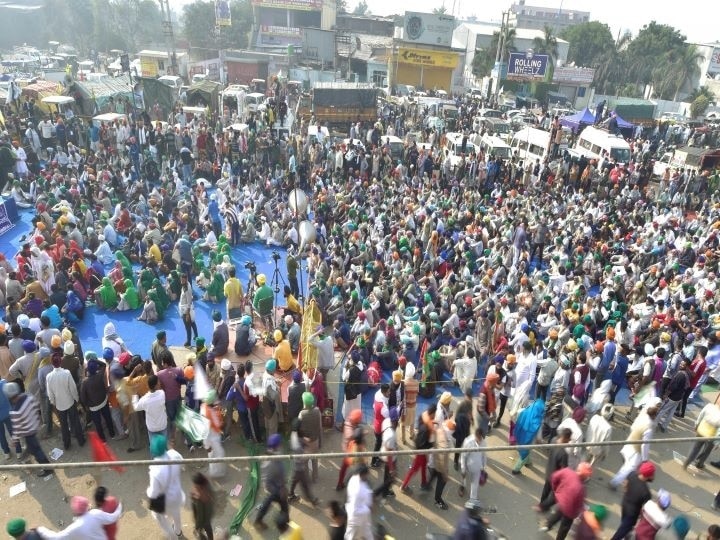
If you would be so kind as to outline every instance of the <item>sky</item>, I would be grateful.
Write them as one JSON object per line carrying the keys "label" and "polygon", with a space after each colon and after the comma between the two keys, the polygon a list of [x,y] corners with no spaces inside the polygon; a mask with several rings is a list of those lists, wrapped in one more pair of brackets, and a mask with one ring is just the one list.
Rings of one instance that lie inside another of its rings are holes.
{"label": "sky", "polygon": [[[680,30],[692,43],[709,43],[720,41],[720,27],[717,22],[717,17],[712,11],[713,0],[682,0],[678,2],[646,0],[526,0],[526,5],[585,11],[589,11],[591,19],[608,24],[615,36],[627,30],[636,35],[643,25],[653,20],[659,23],[670,25]],[[500,23],[503,10],[508,10],[513,0],[415,0],[408,6],[413,11],[429,13],[443,3],[449,12],[454,8],[454,14],[458,17],[476,16],[479,21]],[[383,0],[366,0],[370,13],[384,16],[401,14],[405,7],[402,3]],[[180,8],[193,0],[171,0],[171,6],[175,9]],[[359,0],[346,0],[350,11],[356,6]]]}
{"label": "sky", "polygon": [[[608,24],[615,35],[628,29],[635,35],[643,25],[653,20],[659,23],[673,26],[681,31],[692,42],[712,42],[720,40],[720,30],[716,16],[710,16],[712,2],[705,0],[684,0],[680,2],[641,0],[630,1],[622,0],[526,0],[526,5],[589,11],[591,19]],[[449,13],[455,4],[455,17],[475,15],[479,21],[501,21],[502,11],[509,9],[512,1],[479,0],[444,0],[445,6]],[[378,15],[386,15],[397,14],[398,4],[384,0],[366,0],[371,13]],[[411,10],[422,12],[432,12],[443,0],[414,0]],[[348,6],[350,10],[356,5],[358,0],[348,0]]]}

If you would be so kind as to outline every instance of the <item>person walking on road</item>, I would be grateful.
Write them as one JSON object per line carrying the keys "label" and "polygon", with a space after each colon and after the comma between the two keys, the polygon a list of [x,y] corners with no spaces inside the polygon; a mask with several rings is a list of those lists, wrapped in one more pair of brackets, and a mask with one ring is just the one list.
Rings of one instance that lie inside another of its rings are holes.
{"label": "person walking on road", "polygon": [[639,466],[637,472],[631,472],[628,476],[625,483],[625,490],[621,504],[621,522],[618,528],[610,540],[623,540],[633,530],[641,514],[644,504],[651,499],[651,494],[649,484],[654,478],[655,470],[655,466],[652,462],[646,461]]}
{"label": "person walking on road", "polygon": [[167,539],[174,540],[182,535],[181,509],[185,502],[186,497],[182,488],[181,477],[181,466],[182,456],[176,450],[167,448],[167,439],[165,435],[156,434],[151,437],[150,452],[153,459],[163,461],[177,461],[177,464],[150,465],[149,470],[149,483],[146,493],[147,497],[152,500],[164,497],[164,511],[151,511],[153,516],[160,526]]}
{"label": "person walking on road", "polygon": [[592,475],[592,468],[588,462],[581,462],[576,470],[566,467],[554,472],[551,478],[552,492],[535,509],[539,511],[546,512],[556,505],[555,511],[548,519],[545,525],[541,527],[540,531],[551,531],[555,524],[560,523],[555,540],[564,540],[567,536],[575,519],[581,515],[585,508],[585,485]]}
{"label": "person walking on road", "polygon": [[696,419],[695,426],[696,436],[701,437],[708,438],[709,440],[695,442],[683,464],[683,469],[686,469],[694,461],[697,468],[702,470],[706,461],[713,449],[715,445],[714,439],[720,431],[720,408],[717,404],[711,403],[703,408]]}
{"label": "person walking on road", "polygon": [[[283,461],[277,460],[268,460],[263,463],[263,473],[265,488],[267,493],[260,506],[254,522],[254,527],[261,531],[266,530],[268,527],[263,520],[273,502],[278,504],[282,513],[289,514],[288,495],[285,466]],[[267,448],[269,455],[277,454],[283,438],[277,433],[273,433],[268,436],[267,443]]]}
{"label": "person walking on road", "polygon": [[347,522],[346,530],[344,540],[373,540],[372,519],[373,492],[368,483],[369,470],[366,465],[361,465],[357,472],[349,479],[347,487],[347,500],[346,504]]}
{"label": "person walking on road", "polygon": [[[34,397],[30,394],[21,392],[20,386],[13,382],[3,385],[3,392],[10,402],[11,406],[10,416],[13,430],[13,437],[16,441],[21,438],[25,440],[27,452],[33,456],[38,463],[46,465],[49,461],[38,440],[37,434],[40,429],[40,420],[39,407]],[[43,469],[38,472],[38,477],[46,477],[54,472],[50,469]]]}
{"label": "person walking on road", "polygon": [[485,451],[487,446],[484,429],[479,427],[475,429],[475,433],[466,437],[461,448],[465,449],[472,449],[476,451],[462,453],[460,457],[460,468],[462,476],[462,483],[459,489],[460,496],[463,498],[466,492],[466,487],[469,483],[470,489],[469,496],[471,500],[478,500],[478,489],[481,478],[487,466],[487,457]]}

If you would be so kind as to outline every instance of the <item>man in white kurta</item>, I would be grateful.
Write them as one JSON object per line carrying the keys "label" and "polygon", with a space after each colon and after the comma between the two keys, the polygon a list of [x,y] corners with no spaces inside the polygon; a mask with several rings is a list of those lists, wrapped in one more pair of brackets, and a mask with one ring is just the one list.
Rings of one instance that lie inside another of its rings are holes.
{"label": "man in white kurta", "polygon": [[[165,513],[150,512],[158,522],[167,539],[174,540],[182,534],[181,509],[185,502],[185,494],[182,489],[181,478],[181,465],[150,465],[149,470],[149,483],[146,494],[151,500],[165,494]],[[153,435],[150,445],[150,451],[154,460],[169,460],[181,462],[183,458],[176,450],[167,448],[167,438],[163,435]]]}

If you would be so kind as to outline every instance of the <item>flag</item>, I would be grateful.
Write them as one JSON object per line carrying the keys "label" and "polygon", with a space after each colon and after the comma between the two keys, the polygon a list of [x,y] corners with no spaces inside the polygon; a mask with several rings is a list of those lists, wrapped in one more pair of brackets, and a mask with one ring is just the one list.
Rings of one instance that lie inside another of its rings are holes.
{"label": "flag", "polygon": [[207,396],[210,389],[212,388],[203,367],[199,363],[195,363],[194,366],[195,370],[194,375],[194,381],[193,394],[196,400],[203,401]]}
{"label": "flag", "polygon": [[[91,453],[92,451],[93,460],[97,462],[113,462],[118,461],[116,456],[104,441],[102,441],[96,431],[89,431],[87,435],[90,443]],[[120,473],[124,472],[124,468],[120,466],[112,466],[113,469]]]}
{"label": "flag", "polygon": [[204,441],[209,434],[210,428],[209,420],[195,411],[181,404],[175,421],[177,428],[181,430],[190,440],[196,443]]}
{"label": "flag", "polygon": [[[250,475],[248,484],[248,489],[243,499],[242,504],[233,518],[229,528],[231,534],[235,535],[239,532],[243,522],[254,508],[260,481],[260,475],[259,464],[256,459],[251,465]],[[251,448],[250,455],[255,455],[256,451]]]}

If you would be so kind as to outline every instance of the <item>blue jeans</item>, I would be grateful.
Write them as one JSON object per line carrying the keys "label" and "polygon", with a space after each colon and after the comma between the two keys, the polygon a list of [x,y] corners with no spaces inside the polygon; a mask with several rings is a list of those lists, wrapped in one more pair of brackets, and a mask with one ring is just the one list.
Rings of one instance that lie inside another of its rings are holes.
{"label": "blue jeans", "polygon": [[[9,416],[0,421],[0,446],[5,454],[8,454],[10,451],[8,442],[5,431],[7,431],[12,436],[13,431],[12,428],[12,424]],[[18,440],[15,444],[15,450],[16,454],[20,454],[23,451],[20,444]]]}
{"label": "blue jeans", "polygon": [[175,435],[175,420],[179,409],[180,403],[180,398],[178,398],[171,400],[166,401],[165,406],[168,419],[168,424],[167,429],[168,439],[172,440]]}
{"label": "blue jeans", "polygon": [[35,434],[24,437],[28,452],[34,457],[37,462],[41,464],[45,464],[50,463],[42,448],[39,442],[36,434]]}

